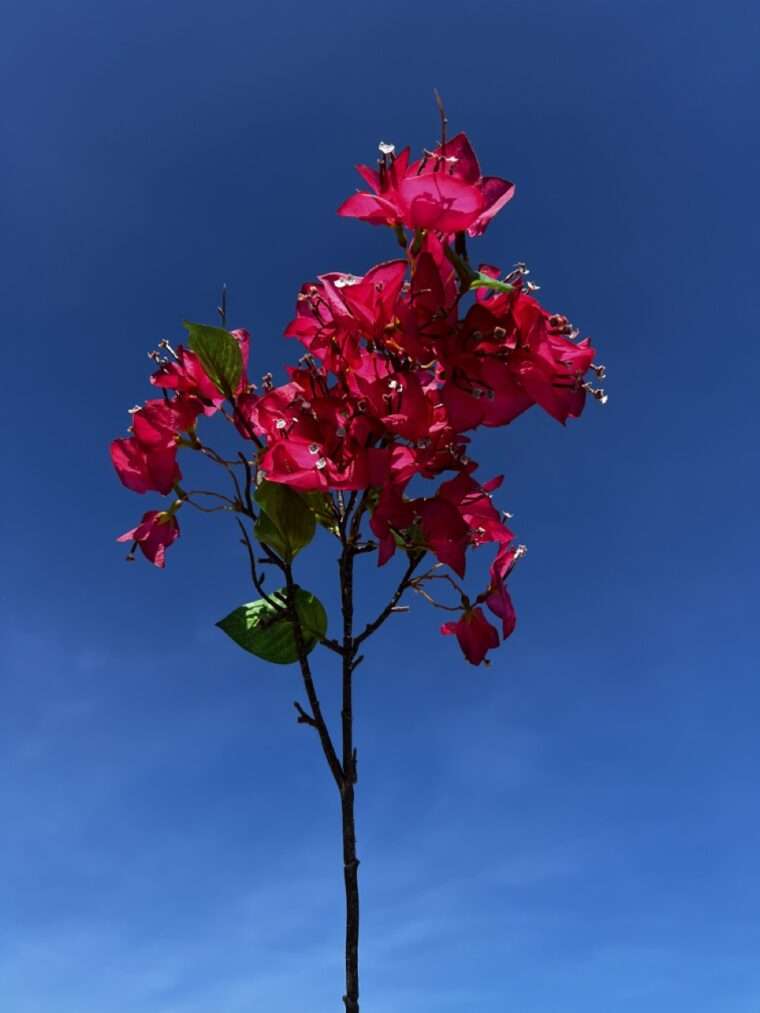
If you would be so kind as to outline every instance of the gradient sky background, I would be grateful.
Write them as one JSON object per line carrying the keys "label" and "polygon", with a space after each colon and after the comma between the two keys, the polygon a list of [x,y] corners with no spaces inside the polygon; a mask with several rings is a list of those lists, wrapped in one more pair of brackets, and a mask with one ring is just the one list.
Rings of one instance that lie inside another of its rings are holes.
{"label": "gradient sky background", "polygon": [[[337,798],[313,734],[293,721],[298,673],[250,659],[212,625],[251,594],[231,519],[188,515],[166,571],[126,563],[114,539],[158,499],[130,495],[112,474],[106,447],[128,425],[127,408],[150,394],[146,353],[160,337],[182,340],[182,318],[212,321],[220,283],[230,285],[230,324],[252,329],[254,374],[295,361],[297,346],[280,338],[300,282],[328,269],[361,271],[396,252],[389,235],[333,214],[358,183],[352,164],[373,158],[379,139],[422,147],[438,136],[431,87],[443,91],[453,130],[467,129],[487,171],[516,180],[517,196],[479,245],[481,258],[505,266],[527,259],[549,308],[565,312],[599,344],[611,401],[563,429],[537,410],[479,441],[482,475],[507,472],[501,498],[530,553],[513,580],[519,629],[488,670],[467,666],[423,602],[385,628],[357,677],[358,823],[362,894],[362,1010],[368,1013],[752,1013],[760,1011],[760,762],[757,612],[757,342],[758,16],[751,5],[659,2],[283,4],[77,1],[6,6],[0,47],[5,139],[1,186],[5,328],[0,867],[0,1006],[12,1013],[335,1013],[341,1006],[343,905]],[[305,557],[301,583],[319,591],[333,564],[323,543]],[[365,560],[363,613],[374,612],[392,576]],[[334,703],[335,669],[328,654],[316,663],[327,707]]]}

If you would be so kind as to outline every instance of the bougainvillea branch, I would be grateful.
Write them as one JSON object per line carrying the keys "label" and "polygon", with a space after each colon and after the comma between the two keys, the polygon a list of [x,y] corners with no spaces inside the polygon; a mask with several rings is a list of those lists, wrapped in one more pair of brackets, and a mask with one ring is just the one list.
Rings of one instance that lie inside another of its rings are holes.
{"label": "bougainvillea branch", "polygon": [[[464,133],[447,139],[447,116],[438,98],[442,139],[418,158],[381,142],[377,167],[357,166],[365,187],[343,202],[338,214],[385,228],[404,255],[371,267],[363,276],[332,271],[302,285],[286,337],[300,342],[305,352],[280,386],[268,372],[258,387],[249,380],[250,333],[227,329],[226,287],[218,308],[220,326],[186,323],[187,345],[158,344],[151,381],[158,395],[132,410],[129,436],[112,441],[111,458],[121,482],[132,491],[169,497],[162,509],[151,509],[119,539],[160,568],[181,533],[177,516],[183,507],[235,515],[257,599],[236,608],[216,624],[241,647],[265,661],[299,666],[306,702],[295,700],[296,721],[315,731],[340,796],[346,905],[346,1011],[359,1013],[359,900],[354,803],[358,773],[353,721],[353,679],[367,641],[393,616],[409,609],[402,601],[407,591],[451,616],[439,630],[454,637],[472,665],[489,664],[488,655],[514,632],[516,618],[506,581],[524,552],[493,501],[503,477],[480,480],[470,452],[471,434],[481,427],[505,427],[535,404],[561,423],[581,414],[588,394],[603,403],[607,397],[586,376],[604,377],[592,347],[562,315],[544,310],[522,262],[505,274],[489,263],[473,267],[466,240],[478,238],[515,194],[511,181],[484,175]],[[321,529],[336,542],[340,604],[339,635],[328,636],[328,617],[319,599],[296,582],[295,560]],[[398,553],[406,557],[401,575],[385,606],[357,633],[354,628],[356,561],[372,552],[382,567]],[[321,706],[309,656],[319,645],[341,660],[340,738],[334,740]],[[184,489],[179,453],[215,466],[226,475],[226,489]],[[212,415],[231,425],[242,446],[231,459],[211,447],[201,429]],[[465,587],[469,552],[488,546],[494,549],[485,586]],[[270,589],[266,580],[275,573],[280,586]]]}

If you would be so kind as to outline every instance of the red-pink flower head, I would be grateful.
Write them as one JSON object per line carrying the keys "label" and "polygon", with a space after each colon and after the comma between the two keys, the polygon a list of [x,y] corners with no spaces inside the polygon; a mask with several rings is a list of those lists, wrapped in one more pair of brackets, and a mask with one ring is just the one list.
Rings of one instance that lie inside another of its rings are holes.
{"label": "red-pink flower head", "polygon": [[323,370],[313,365],[310,370],[291,370],[292,382],[265,394],[254,407],[251,418],[258,431],[266,435],[268,444],[259,461],[260,468],[269,480],[286,484],[304,491],[357,490],[382,484],[387,467],[385,451],[370,446],[370,436],[382,434],[382,427],[361,410],[352,394],[340,382],[328,388]]}
{"label": "red-pink flower head", "polygon": [[467,231],[471,236],[481,235],[490,220],[514,195],[514,185],[505,180],[494,177],[482,177],[476,157],[465,135],[459,134],[445,145],[425,154],[419,161],[409,164],[409,148],[404,149],[397,158],[391,145],[381,145],[382,156],[377,172],[366,166],[358,166],[357,170],[374,192],[360,192],[347,199],[339,209],[338,214],[377,224],[432,230],[445,235]]}
{"label": "red-pink flower head", "polygon": [[449,622],[441,625],[441,633],[448,635],[455,634],[465,657],[472,665],[479,665],[484,661],[488,650],[499,647],[499,636],[497,631],[486,619],[481,608],[473,607],[465,610],[461,618],[456,622]]}
{"label": "red-pink flower head", "polygon": [[165,566],[165,550],[176,541],[180,533],[179,525],[173,513],[153,510],[145,513],[140,524],[117,538],[118,542],[133,542],[133,548],[138,546],[146,558],[157,567],[161,568]]}
{"label": "red-pink flower head", "polygon": [[505,641],[513,632],[516,625],[516,615],[512,601],[506,586],[506,578],[510,574],[516,563],[526,552],[525,546],[510,547],[509,543],[502,543],[490,567],[490,582],[488,588],[477,598],[476,603],[485,603],[491,612],[502,620],[502,635]]}
{"label": "red-pink flower head", "polygon": [[396,305],[407,269],[406,261],[398,260],[376,265],[362,277],[347,274],[333,273],[321,276],[316,283],[306,283],[299,292],[296,318],[285,328],[285,335],[300,340],[309,353],[319,358],[327,369],[337,374],[356,367],[361,361],[360,340],[383,342],[395,328]]}
{"label": "red-pink flower head", "polygon": [[[197,355],[183,346],[179,346],[172,359],[161,362],[158,369],[151,377],[151,383],[160,388],[190,395],[201,400],[205,415],[213,415],[224,402],[224,397],[215,384],[207,375]],[[249,358],[250,334],[246,329],[236,329],[229,332],[237,341],[240,348],[243,361],[243,371],[238,388],[234,393],[241,393],[247,389],[248,383],[246,372]]]}
{"label": "red-pink flower head", "polygon": [[138,493],[153,491],[163,494],[169,493],[182,476],[176,460],[176,446],[152,448],[146,448],[134,437],[112,441],[110,451],[112,462],[120,480],[129,489]]}
{"label": "red-pink flower head", "polygon": [[203,404],[198,397],[188,394],[178,394],[172,400],[153,399],[132,411],[132,437],[113,440],[110,450],[112,462],[122,483],[131,490],[140,493],[151,491],[167,494],[182,477],[176,459],[177,445],[180,435],[192,429],[198,416],[203,410]]}
{"label": "red-pink flower head", "polygon": [[[568,335],[575,333],[565,316],[549,314],[530,296],[521,293],[514,303],[512,312],[518,331],[518,345],[508,362],[515,378],[526,393],[556,419],[564,424],[568,417],[579,417],[585,404],[587,385],[582,381],[595,358],[595,351],[587,339],[575,343]],[[595,392],[604,400],[603,392]]]}

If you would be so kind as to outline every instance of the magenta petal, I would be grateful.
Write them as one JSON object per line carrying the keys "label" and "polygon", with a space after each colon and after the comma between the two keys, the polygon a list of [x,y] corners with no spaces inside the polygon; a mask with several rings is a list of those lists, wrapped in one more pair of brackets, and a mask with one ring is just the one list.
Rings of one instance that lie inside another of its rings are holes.
{"label": "magenta petal", "polygon": [[508,638],[515,629],[516,621],[516,615],[511,598],[504,584],[500,583],[489,593],[486,599],[486,604],[491,611],[502,620],[502,633],[504,639]]}
{"label": "magenta petal", "polygon": [[458,622],[451,622],[443,624],[440,632],[444,634],[455,634],[466,659],[473,665],[478,665],[482,663],[488,651],[499,646],[499,638],[497,630],[490,624],[479,607],[475,607],[466,611]]}
{"label": "magenta petal", "polygon": [[478,188],[458,178],[440,172],[408,177],[399,185],[399,195],[405,210],[404,218],[406,224],[413,228],[428,228],[447,233],[466,230],[480,215],[485,209],[484,200]]}
{"label": "magenta petal", "polygon": [[482,235],[490,221],[513,197],[515,193],[515,185],[508,181],[494,177],[485,177],[480,184],[481,193],[486,206],[484,211],[468,230],[468,234],[472,237],[476,237]]}
{"label": "magenta petal", "polygon": [[399,216],[397,210],[393,204],[383,198],[365,193],[358,193],[348,198],[338,209],[337,214],[344,217],[353,217],[372,224],[387,225],[397,220]]}

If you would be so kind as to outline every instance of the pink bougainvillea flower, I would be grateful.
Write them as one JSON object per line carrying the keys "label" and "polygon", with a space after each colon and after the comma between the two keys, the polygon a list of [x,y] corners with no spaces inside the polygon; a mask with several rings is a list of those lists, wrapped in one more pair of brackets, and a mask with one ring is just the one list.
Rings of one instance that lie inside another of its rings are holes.
{"label": "pink bougainvillea flower", "polygon": [[367,453],[354,453],[343,466],[325,456],[325,447],[317,443],[307,444],[289,440],[283,440],[274,444],[263,453],[260,460],[260,470],[268,480],[291,486],[301,491],[325,491],[329,489],[356,490],[367,488],[369,481],[369,465]]}
{"label": "pink bougainvillea flower", "polygon": [[513,313],[520,334],[518,347],[510,359],[510,367],[521,387],[552,416],[564,424],[568,417],[578,417],[582,413],[586,395],[583,379],[595,356],[595,351],[587,339],[575,343],[565,335],[573,331],[566,319],[559,315],[550,315],[531,297],[521,294],[514,304]]}
{"label": "pink bougainvillea flower", "polygon": [[494,506],[491,500],[491,493],[501,485],[504,476],[499,476],[482,486],[466,472],[462,472],[453,479],[443,483],[438,492],[438,496],[450,503],[456,508],[469,530],[471,544],[478,545],[487,542],[496,542],[503,545],[512,541],[513,535]]}
{"label": "pink bougainvillea flower", "polygon": [[161,569],[165,566],[165,550],[176,541],[180,533],[179,526],[175,516],[171,513],[153,510],[145,513],[140,524],[117,538],[118,542],[132,542],[137,545],[148,560]]}
{"label": "pink bougainvillea flower", "polygon": [[[521,280],[517,278],[512,291],[478,295],[478,301],[470,309],[454,337],[438,347],[438,357],[444,365],[441,398],[446,407],[451,425],[459,432],[482,425],[497,426],[507,424],[536,402],[561,423],[582,413],[586,395],[585,375],[591,365],[595,353],[588,340],[574,341],[575,332],[564,316],[550,314],[531,296],[524,291]],[[489,275],[496,276],[499,269],[487,268]]]}
{"label": "pink bougainvillea flower", "polygon": [[138,493],[154,491],[167,495],[181,479],[181,473],[176,460],[176,446],[145,447],[134,437],[112,440],[110,451],[112,462],[121,482],[129,489]]}
{"label": "pink bougainvillea flower", "polygon": [[224,400],[218,389],[205,372],[198,357],[192,352],[180,345],[177,351],[177,360],[163,362],[151,377],[151,383],[160,388],[189,394],[200,398],[204,404],[204,409],[208,415]]}
{"label": "pink bougainvillea flower", "polygon": [[399,488],[391,483],[383,487],[378,501],[372,513],[370,525],[379,542],[378,555],[378,565],[382,566],[391,558],[396,548],[395,532],[400,534],[410,528],[415,521],[415,511],[413,503],[404,498]]}
{"label": "pink bougainvillea flower", "polygon": [[[176,358],[161,363],[158,369],[151,377],[151,384],[166,390],[173,390],[199,398],[203,403],[203,410],[206,415],[214,414],[224,401],[224,397],[205,371],[198,357],[191,351],[180,345],[176,353]],[[246,373],[248,362],[250,342],[250,333],[244,329],[235,329],[230,332],[239,344],[243,360],[243,373],[236,393],[240,393],[248,388]]]}
{"label": "pink bougainvillea flower", "polygon": [[243,374],[239,388],[240,389],[247,386],[247,379],[246,375],[249,363],[250,347],[250,332],[244,328],[230,329],[230,333],[237,341],[241,351],[243,366]]}
{"label": "pink bougainvillea flower", "polygon": [[358,372],[351,375],[348,382],[358,401],[362,403],[362,411],[369,417],[379,422],[388,433],[401,436],[411,441],[427,438],[433,418],[435,399],[426,395],[418,375],[411,372],[395,372],[383,360],[379,360],[383,367],[378,378],[367,379]]}
{"label": "pink bougainvillea flower", "polygon": [[365,337],[379,341],[394,318],[396,302],[404,282],[408,265],[405,260],[395,260],[376,265],[361,278],[344,282],[340,290],[343,302],[361,329]]}
{"label": "pink bougainvillea flower", "polygon": [[338,214],[377,224],[434,230],[445,235],[466,231],[473,236],[480,235],[493,217],[514,195],[514,185],[497,177],[482,177],[476,157],[465,135],[460,134],[410,166],[408,147],[396,159],[392,153],[385,150],[377,172],[364,165],[356,168],[375,193],[360,192],[347,199],[339,209]]}
{"label": "pink bougainvillea flower", "polygon": [[439,174],[444,172],[452,177],[460,179],[478,190],[484,205],[483,211],[476,220],[468,225],[467,232],[472,237],[482,235],[491,219],[511,200],[515,192],[515,184],[497,177],[482,177],[477,158],[466,135],[461,131],[442,147],[438,145],[432,154],[425,156],[421,161],[410,167],[410,173],[417,170],[421,174]]}
{"label": "pink bougainvillea flower", "polygon": [[143,406],[132,411],[132,436],[124,439],[117,439],[112,442],[110,450],[112,462],[122,483],[131,490],[140,493],[156,491],[166,495],[181,478],[181,473],[176,460],[177,444],[180,434],[189,431],[194,425],[197,417],[203,410],[203,403],[195,395],[179,394],[172,399],[155,399],[147,401]]}
{"label": "pink bougainvillea flower", "polygon": [[470,536],[470,529],[456,506],[444,499],[437,496],[421,502],[419,510],[425,543],[440,562],[450,566],[460,577],[464,576],[466,563],[465,556]]}
{"label": "pink bougainvillea flower", "polygon": [[346,368],[358,366],[361,357],[359,347],[360,337],[370,340],[381,341],[394,326],[396,303],[408,268],[405,260],[397,260],[376,265],[362,277],[338,273],[323,275],[314,283],[308,283],[302,287],[297,300],[297,317],[285,328],[285,336],[298,338],[311,354],[319,357],[326,368],[335,373],[343,373]]}
{"label": "pink bougainvillea flower", "polygon": [[446,257],[443,244],[434,233],[428,232],[422,241],[419,254],[412,260],[410,282],[404,288],[396,304],[395,329],[386,329],[383,346],[390,351],[400,352],[422,369],[429,368],[440,355],[438,343],[451,338],[456,333],[458,300],[456,276],[453,266]]}
{"label": "pink bougainvillea flower", "polygon": [[356,322],[338,294],[336,283],[341,284],[353,276],[333,273],[303,285],[297,298],[296,317],[285,327],[284,336],[299,340],[310,354],[319,358],[327,369],[335,371],[355,362],[358,352],[358,338]]}
{"label": "pink bougainvillea flower", "polygon": [[490,567],[490,583],[485,592],[478,597],[477,602],[484,602],[492,613],[502,620],[502,635],[505,640],[511,635],[515,628],[516,622],[516,614],[509,594],[506,587],[506,578],[512,570],[516,562],[526,551],[524,546],[511,548],[509,543],[502,543]]}
{"label": "pink bougainvillea flower", "polygon": [[132,428],[136,440],[146,449],[161,448],[167,449],[175,445],[179,435],[192,429],[198,416],[203,412],[203,405],[198,398],[191,395],[178,395],[171,400],[165,399],[154,399],[145,402],[142,407],[132,411]]}
{"label": "pink bougainvillea flower", "polygon": [[486,619],[481,608],[475,607],[466,610],[457,622],[449,622],[441,625],[441,633],[448,635],[455,634],[465,657],[471,664],[478,665],[483,662],[489,650],[499,647],[499,636],[497,631]]}
{"label": "pink bougainvillea flower", "polygon": [[508,424],[534,404],[534,399],[520,385],[509,365],[502,360],[480,358],[473,355],[463,369],[460,365],[449,370],[441,395],[442,402],[446,407],[450,423],[456,431],[461,432],[475,428],[480,425],[495,427]]}
{"label": "pink bougainvillea flower", "polygon": [[499,582],[490,589],[484,602],[492,613],[502,620],[502,633],[503,639],[507,639],[515,629],[516,623],[516,615],[512,601],[504,582]]}

